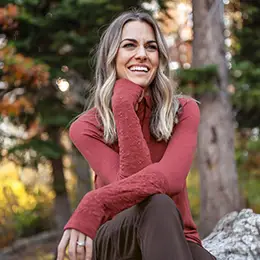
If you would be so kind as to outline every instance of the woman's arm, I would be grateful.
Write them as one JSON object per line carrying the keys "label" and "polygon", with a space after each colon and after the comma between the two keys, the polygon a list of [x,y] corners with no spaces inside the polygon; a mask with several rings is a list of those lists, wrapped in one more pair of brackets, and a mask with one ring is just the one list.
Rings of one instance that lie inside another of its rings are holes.
{"label": "woman's arm", "polygon": [[159,175],[155,172],[151,171],[151,165],[129,177],[87,193],[81,201],[68,222],[64,228],[64,230],[69,229],[75,229],[94,239],[96,232],[101,225],[114,216],[123,210],[128,208],[140,202],[144,199],[153,194],[162,193],[166,193],[167,187],[166,189],[167,184],[164,175]]}
{"label": "woman's arm", "polygon": [[160,162],[152,164],[143,169],[137,173],[129,177],[86,194],[75,211],[64,229],[72,228],[78,230],[94,239],[94,237],[98,228],[109,219],[123,210],[132,206],[140,202],[148,196],[158,193],[163,193],[173,195],[179,193],[184,187],[187,175],[191,166],[194,153],[196,148],[197,134],[200,116],[198,106],[194,101],[190,100],[184,105],[182,115],[181,113],[180,121],[176,126],[165,153]]}
{"label": "woman's arm", "polygon": [[119,172],[119,179],[125,178],[141,170],[152,163],[151,159],[150,152],[143,134],[140,122],[138,117],[134,108],[136,104],[138,99],[142,95],[143,88],[136,84],[128,80],[124,79],[121,79],[116,82],[114,89],[114,93],[112,99],[112,108],[115,120],[117,133],[118,137],[119,153],[119,163],[120,167]]}
{"label": "woman's arm", "polygon": [[179,123],[175,127],[171,138],[167,146],[167,148],[162,158],[158,163],[154,163],[152,167],[153,170],[164,175],[167,179],[169,190],[166,192],[170,195],[174,195],[182,191],[184,187],[186,182],[186,178],[190,170],[195,152],[196,152],[198,131],[200,122],[200,111],[198,105],[194,100],[190,99],[181,99],[181,103],[183,108],[183,111],[179,118]]}
{"label": "woman's arm", "polygon": [[99,176],[105,184],[108,184],[129,176],[137,172],[152,163],[151,160],[150,153],[143,135],[140,123],[134,107],[143,90],[140,86],[135,84],[128,80],[124,79],[121,79],[116,82],[112,99],[112,108],[114,116],[118,135],[119,149],[119,154],[106,144],[103,139],[103,133],[97,129],[98,122],[97,119],[97,112],[94,110],[89,111],[87,114],[83,115],[72,124],[70,128],[70,138],[77,148],[89,163],[94,172]]}

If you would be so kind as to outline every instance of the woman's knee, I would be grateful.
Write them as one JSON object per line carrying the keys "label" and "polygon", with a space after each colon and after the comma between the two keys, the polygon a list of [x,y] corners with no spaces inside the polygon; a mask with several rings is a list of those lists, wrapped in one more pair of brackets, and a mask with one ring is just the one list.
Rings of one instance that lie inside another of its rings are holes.
{"label": "woman's knee", "polygon": [[150,228],[158,226],[161,228],[165,227],[167,230],[168,224],[172,227],[177,226],[183,228],[183,224],[180,212],[177,208],[175,202],[168,195],[162,194],[157,194],[149,197],[140,205],[142,208],[141,212],[142,212],[140,220],[139,225],[142,229]]}
{"label": "woman's knee", "polygon": [[169,196],[165,194],[155,194],[153,195],[148,198],[149,200],[149,204],[151,204],[157,207],[170,207],[168,206],[176,207],[176,205],[174,201]]}
{"label": "woman's knee", "polygon": [[151,196],[145,201],[146,212],[147,211],[148,211],[152,213],[159,212],[162,214],[160,215],[167,215],[170,213],[175,213],[179,215],[179,213],[175,203],[168,195],[164,194],[156,194]]}

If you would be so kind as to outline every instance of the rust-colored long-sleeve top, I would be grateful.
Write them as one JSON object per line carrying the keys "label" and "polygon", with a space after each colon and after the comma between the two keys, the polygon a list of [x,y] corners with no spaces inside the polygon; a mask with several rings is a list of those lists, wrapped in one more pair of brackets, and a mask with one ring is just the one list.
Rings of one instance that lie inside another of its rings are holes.
{"label": "rust-colored long-sleeve top", "polygon": [[161,193],[169,195],[174,201],[182,216],[184,224],[185,239],[201,244],[196,227],[191,215],[186,186],[186,178],[190,169],[196,148],[198,127],[200,119],[200,113],[197,103],[191,99],[181,98],[179,100],[182,107],[178,124],[174,126],[172,136],[168,142],[162,141],[158,142],[150,133],[149,125],[152,109],[151,99],[146,95],[135,112],[135,106],[142,92],[141,87],[125,79],[116,80],[112,101],[112,109],[115,119],[118,141],[112,145],[107,145],[103,138],[103,130],[95,107],[78,118],[70,127],[70,137],[72,141],[89,163],[95,173],[95,189],[84,196],[65,227],[65,229],[73,228],[85,234],[93,239],[99,227],[120,212],[140,202],[152,194]]}

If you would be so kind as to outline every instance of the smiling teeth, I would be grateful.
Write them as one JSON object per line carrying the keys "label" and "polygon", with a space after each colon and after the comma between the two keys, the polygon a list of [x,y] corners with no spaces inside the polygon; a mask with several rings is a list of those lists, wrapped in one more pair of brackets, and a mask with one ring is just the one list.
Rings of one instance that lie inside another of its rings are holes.
{"label": "smiling teeth", "polygon": [[134,66],[129,69],[132,71],[143,71],[148,72],[148,68],[146,67],[145,67]]}

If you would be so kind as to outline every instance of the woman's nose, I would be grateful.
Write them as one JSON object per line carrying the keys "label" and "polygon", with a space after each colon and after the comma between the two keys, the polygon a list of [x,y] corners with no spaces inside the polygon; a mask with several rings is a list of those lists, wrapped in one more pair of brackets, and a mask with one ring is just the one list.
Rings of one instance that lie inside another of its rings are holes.
{"label": "woman's nose", "polygon": [[136,58],[141,59],[142,59],[142,60],[147,58],[147,54],[144,46],[141,46],[137,49]]}

